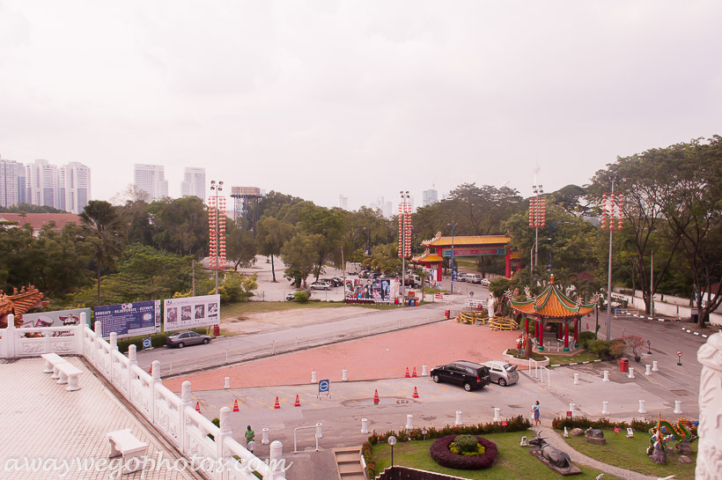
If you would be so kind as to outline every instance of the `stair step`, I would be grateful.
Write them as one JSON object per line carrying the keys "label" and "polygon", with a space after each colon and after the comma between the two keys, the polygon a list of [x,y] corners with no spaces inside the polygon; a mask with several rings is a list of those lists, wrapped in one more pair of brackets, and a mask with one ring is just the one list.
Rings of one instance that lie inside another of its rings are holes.
{"label": "stair step", "polygon": [[347,464],[342,465],[338,465],[339,471],[342,474],[346,473],[350,473],[363,472],[363,470],[360,463],[356,463],[355,465]]}
{"label": "stair step", "polygon": [[366,480],[366,477],[364,473],[353,473],[351,474],[341,474],[340,477],[343,480]]}
{"label": "stair step", "polygon": [[349,461],[356,462],[360,461],[360,454],[357,452],[345,452],[343,453],[338,453],[336,454],[336,458],[337,462],[347,462]]}

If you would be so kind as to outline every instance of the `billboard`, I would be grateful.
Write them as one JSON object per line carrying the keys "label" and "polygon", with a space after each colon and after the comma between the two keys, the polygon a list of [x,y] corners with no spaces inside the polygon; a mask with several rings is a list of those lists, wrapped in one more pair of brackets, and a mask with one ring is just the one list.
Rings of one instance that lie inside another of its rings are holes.
{"label": "billboard", "polygon": [[164,300],[164,332],[189,329],[220,324],[220,295],[209,295],[203,296],[184,298],[176,298]]}
{"label": "billboard", "polygon": [[86,324],[91,325],[91,313],[90,308],[83,308],[81,309],[76,309],[36,313],[31,314],[27,313],[22,316],[23,322],[22,328],[54,327],[71,326],[79,325],[81,320],[81,313],[86,313]]}
{"label": "billboard", "polygon": [[149,334],[152,334],[160,331],[160,300],[148,301],[97,307],[93,308],[95,320],[101,322],[103,338],[108,338],[112,332],[116,332],[118,338]]}
{"label": "billboard", "polygon": [[[486,256],[507,255],[506,247],[489,247],[487,248],[454,248],[454,257],[477,256]],[[442,256],[446,258],[451,257],[452,248],[444,248],[442,251]]]}

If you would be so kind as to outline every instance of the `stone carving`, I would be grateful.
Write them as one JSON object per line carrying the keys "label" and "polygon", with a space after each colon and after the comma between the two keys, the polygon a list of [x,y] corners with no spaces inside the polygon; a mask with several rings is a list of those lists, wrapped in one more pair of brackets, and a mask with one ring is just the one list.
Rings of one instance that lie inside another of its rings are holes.
{"label": "stone carving", "polygon": [[606,440],[604,436],[603,431],[599,429],[592,429],[590,426],[585,432],[586,442],[598,445],[606,445]]}
{"label": "stone carving", "polygon": [[707,341],[698,351],[697,358],[703,366],[700,383],[699,407],[700,411],[700,421],[698,429],[699,441],[695,471],[697,480],[712,480],[719,477],[719,473],[722,469],[722,426],[722,332],[710,336]]}
{"label": "stone carving", "polygon": [[575,428],[571,430],[570,434],[573,436],[581,436],[585,433],[584,432],[581,428]]}
{"label": "stone carving", "polygon": [[548,461],[552,465],[559,468],[566,469],[572,466],[571,460],[568,454],[565,453],[548,444],[539,434],[538,436],[530,440],[529,439],[529,444],[538,447],[542,457]]}

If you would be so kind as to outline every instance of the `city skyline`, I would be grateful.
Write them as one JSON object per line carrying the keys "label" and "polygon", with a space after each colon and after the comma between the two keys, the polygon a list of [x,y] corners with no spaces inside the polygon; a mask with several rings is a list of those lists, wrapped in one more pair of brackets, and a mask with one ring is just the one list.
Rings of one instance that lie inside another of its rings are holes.
{"label": "city skyline", "polygon": [[721,3],[699,0],[686,4],[664,0],[649,2],[611,0],[601,4],[585,2],[478,2],[350,3],[327,0],[312,3],[243,1],[232,4],[210,0],[209,8],[197,9],[181,4],[159,4],[129,0],[116,8],[71,0],[63,2],[9,0],[0,4],[0,154],[27,165],[42,157],[61,165],[76,161],[92,169],[95,198],[108,201],[129,188],[134,164],[164,165],[170,196],[178,198],[185,166],[203,166],[207,178],[223,178],[229,185],[258,185],[331,208],[337,205],[340,190],[353,211],[381,196],[394,200],[398,191],[410,191],[418,201],[433,184],[442,196],[463,183],[513,187],[524,197],[531,197],[535,165],[540,165],[540,181],[550,193],[569,184],[585,185],[597,171],[621,157],[721,133],[722,105],[722,66],[709,60],[714,45],[722,43]]}

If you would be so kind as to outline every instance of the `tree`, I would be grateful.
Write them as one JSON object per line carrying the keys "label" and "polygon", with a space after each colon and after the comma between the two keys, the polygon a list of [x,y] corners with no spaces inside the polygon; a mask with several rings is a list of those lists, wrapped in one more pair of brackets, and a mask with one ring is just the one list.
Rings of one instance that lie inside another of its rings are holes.
{"label": "tree", "polygon": [[310,202],[306,202],[303,204],[297,204],[301,206],[299,214],[299,227],[301,231],[307,234],[317,236],[318,240],[315,249],[317,255],[315,264],[314,273],[316,281],[322,272],[324,263],[328,259],[332,260],[336,265],[340,265],[340,249],[342,244],[343,224],[342,214],[340,209],[328,209],[317,206]]}
{"label": "tree", "polygon": [[458,231],[473,235],[487,235],[495,233],[501,233],[501,222],[520,209],[523,205],[517,191],[507,187],[498,188],[493,186],[487,185],[479,187],[473,184],[463,184],[451,191],[449,200],[440,202],[440,208],[451,208],[454,212],[452,218],[459,223]]}
{"label": "tree", "polygon": [[86,237],[93,245],[96,267],[97,293],[97,301],[100,306],[101,290],[101,275],[102,267],[115,268],[115,263],[123,251],[122,220],[118,215],[116,209],[108,202],[95,200],[89,202],[80,216]]}
{"label": "tree", "polygon": [[[228,222],[226,225],[226,257],[234,263],[234,270],[237,270],[239,266],[248,267],[252,266],[255,262],[256,255],[257,251],[256,240],[252,231],[248,231],[236,222]],[[240,218],[239,223],[244,222]]]}
{"label": "tree", "polygon": [[166,198],[152,203],[149,208],[152,223],[155,227],[153,241],[155,247],[182,255],[192,255],[198,257],[205,251],[208,241],[208,216],[202,199],[192,196],[175,199]]}
{"label": "tree", "polygon": [[285,273],[286,277],[293,280],[297,288],[301,286],[301,282],[306,288],[306,279],[314,269],[318,256],[318,251],[317,247],[324,241],[323,236],[319,234],[311,234],[299,233],[292,238],[282,247],[281,254],[283,260],[287,267]]}
{"label": "tree", "polygon": [[258,232],[256,240],[259,253],[270,257],[271,261],[273,282],[276,282],[275,271],[274,256],[280,256],[282,247],[295,235],[295,228],[290,224],[277,219],[274,217],[268,216],[260,219],[257,226]]}

